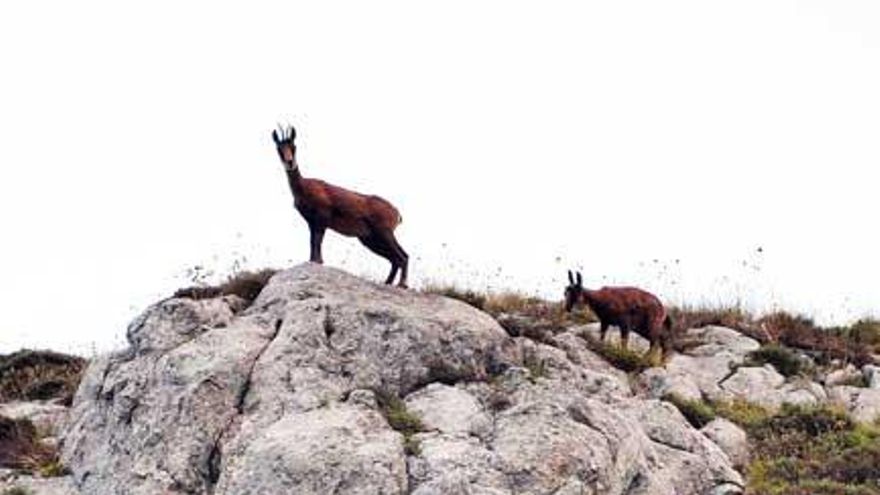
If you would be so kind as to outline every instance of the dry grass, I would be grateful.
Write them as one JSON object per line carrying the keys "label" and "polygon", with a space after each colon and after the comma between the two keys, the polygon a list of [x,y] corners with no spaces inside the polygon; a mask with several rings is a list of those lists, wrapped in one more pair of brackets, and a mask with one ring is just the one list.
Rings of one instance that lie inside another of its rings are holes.
{"label": "dry grass", "polygon": [[872,361],[871,354],[880,352],[880,320],[864,319],[845,327],[822,327],[806,316],[780,311],[757,317],[736,306],[715,308],[699,307],[689,307],[671,308],[670,313],[675,320],[677,329],[696,328],[709,325],[723,326],[734,329],[765,344],[779,344],[805,351],[821,364],[837,360],[861,366]]}
{"label": "dry grass", "polygon": [[254,301],[273,275],[277,273],[277,269],[263,269],[258,271],[244,271],[236,273],[219,285],[215,286],[196,286],[180,289],[175,292],[174,297],[179,297],[200,300],[229,295],[234,295],[242,298],[248,307]]}
{"label": "dry grass", "polygon": [[595,316],[587,310],[580,310],[568,313],[560,302],[549,301],[515,292],[483,293],[462,289],[448,286],[429,286],[423,289],[423,292],[440,295],[459,300],[486,312],[493,316],[512,336],[524,336],[543,342],[555,333],[569,327],[597,321]]}
{"label": "dry grass", "polygon": [[63,404],[70,405],[87,363],[83,358],[47,351],[22,350],[15,353],[0,357],[0,402],[15,400],[42,400],[59,399]]}
{"label": "dry grass", "polygon": [[652,354],[639,352],[630,348],[626,348],[606,342],[602,342],[589,333],[584,332],[580,334],[587,344],[588,347],[607,361],[613,366],[627,373],[639,373],[649,368],[662,364],[662,357],[656,352]]}

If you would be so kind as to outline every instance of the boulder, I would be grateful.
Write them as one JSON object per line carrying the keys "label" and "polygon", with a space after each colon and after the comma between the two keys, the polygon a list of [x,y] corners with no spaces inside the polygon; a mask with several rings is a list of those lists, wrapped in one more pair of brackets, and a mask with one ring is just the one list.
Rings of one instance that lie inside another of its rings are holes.
{"label": "boulder", "polygon": [[830,402],[844,408],[854,419],[861,422],[870,423],[876,421],[880,416],[880,390],[871,388],[865,388],[849,386],[839,386],[828,389],[828,398]]}
{"label": "boulder", "polygon": [[747,465],[749,461],[749,446],[746,432],[741,428],[727,419],[721,418],[716,418],[704,426],[700,431],[721,448],[724,452],[737,467],[741,468]]}
{"label": "boulder", "polygon": [[687,330],[679,339],[679,345],[684,347],[684,352],[673,354],[664,367],[652,368],[643,372],[639,379],[640,388],[650,397],[659,398],[670,393],[686,399],[693,400],[725,398],[727,395],[720,385],[734,373],[735,368],[743,363],[748,353],[760,347],[758,342],[734,330],[717,326],[708,326],[703,328]]}
{"label": "boulder", "polygon": [[[63,462],[72,470],[75,487],[87,494],[279,493],[486,494],[541,493],[675,494],[738,493],[743,483],[726,454],[705,435],[692,428],[676,409],[665,403],[634,396],[625,376],[610,368],[573,336],[548,335],[545,343],[508,335],[490,316],[456,300],[371,283],[321,265],[305,264],[276,274],[249,308],[242,310],[239,302],[224,297],[199,301],[173,297],[149,308],[129,327],[127,350],[93,360],[78,391],[62,439]],[[419,419],[397,432],[395,414]]]}
{"label": "boulder", "polygon": [[864,376],[869,388],[876,389],[880,389],[880,366],[874,365],[865,365],[862,369],[863,376]]}
{"label": "boulder", "polygon": [[75,486],[72,477],[68,476],[47,478],[33,476],[12,470],[0,469],[0,493],[23,493],[14,491],[16,489],[23,490],[25,494],[32,495],[79,495],[80,493]]}
{"label": "boulder", "polygon": [[833,370],[825,374],[824,378],[821,380],[826,387],[841,385],[850,384],[857,380],[861,379],[863,375],[854,365],[848,364],[847,366]]}

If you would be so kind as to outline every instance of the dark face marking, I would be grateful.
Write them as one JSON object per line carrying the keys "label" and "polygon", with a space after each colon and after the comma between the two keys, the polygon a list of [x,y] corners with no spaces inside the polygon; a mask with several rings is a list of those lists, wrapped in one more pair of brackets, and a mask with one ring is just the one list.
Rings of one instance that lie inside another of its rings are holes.
{"label": "dark face marking", "polygon": [[569,285],[565,290],[564,294],[565,306],[565,312],[571,312],[578,300],[582,289],[575,285]]}

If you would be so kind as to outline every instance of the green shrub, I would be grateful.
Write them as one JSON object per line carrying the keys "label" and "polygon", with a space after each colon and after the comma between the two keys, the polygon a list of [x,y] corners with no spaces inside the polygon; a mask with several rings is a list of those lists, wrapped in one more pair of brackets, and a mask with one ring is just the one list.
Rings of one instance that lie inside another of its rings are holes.
{"label": "green shrub", "polygon": [[746,365],[757,365],[770,364],[774,366],[778,372],[787,377],[797,375],[806,372],[809,367],[803,359],[790,349],[779,345],[771,344],[765,345],[756,350],[749,353]]}
{"label": "green shrub", "polygon": [[699,400],[695,400],[685,399],[675,394],[667,394],[662,399],[674,405],[688,421],[693,426],[698,429],[701,428],[716,418],[716,412],[710,404]]}

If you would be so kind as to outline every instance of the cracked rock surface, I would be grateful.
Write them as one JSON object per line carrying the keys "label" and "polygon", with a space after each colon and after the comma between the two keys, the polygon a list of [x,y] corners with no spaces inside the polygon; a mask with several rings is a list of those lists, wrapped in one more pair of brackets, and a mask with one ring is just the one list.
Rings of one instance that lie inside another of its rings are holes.
{"label": "cracked rock surface", "polygon": [[[72,471],[76,489],[88,494],[255,494],[274,493],[323,494],[670,494],[739,493],[743,482],[726,453],[665,402],[634,396],[626,376],[612,369],[570,331],[557,334],[546,344],[508,335],[493,318],[463,303],[439,296],[376,285],[332,268],[307,264],[276,274],[251,306],[240,312],[240,302],[227,297],[205,300],[169,299],[152,306],[128,328],[129,349],[93,361],[76,396],[62,440],[63,461]],[[416,433],[394,431],[381,397],[397,396],[409,415],[419,417],[421,428]]]}

